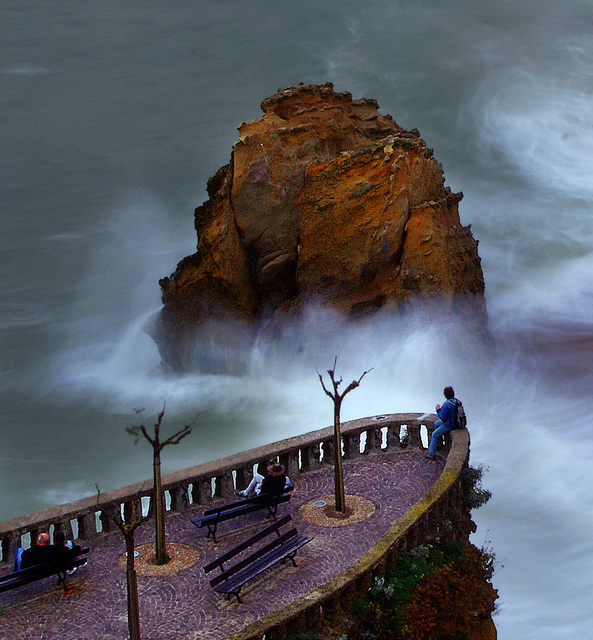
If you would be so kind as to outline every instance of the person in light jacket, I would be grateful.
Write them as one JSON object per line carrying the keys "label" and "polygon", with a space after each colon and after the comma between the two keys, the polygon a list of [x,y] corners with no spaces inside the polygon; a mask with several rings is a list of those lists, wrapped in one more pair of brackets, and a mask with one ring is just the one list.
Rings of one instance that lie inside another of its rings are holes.
{"label": "person in light jacket", "polygon": [[262,464],[258,465],[258,470],[254,475],[251,481],[246,489],[242,491],[235,491],[236,495],[244,498],[263,493],[269,493],[278,495],[291,485],[290,479],[285,473],[285,466],[272,460],[267,468],[267,473],[265,476],[261,473],[262,469]]}

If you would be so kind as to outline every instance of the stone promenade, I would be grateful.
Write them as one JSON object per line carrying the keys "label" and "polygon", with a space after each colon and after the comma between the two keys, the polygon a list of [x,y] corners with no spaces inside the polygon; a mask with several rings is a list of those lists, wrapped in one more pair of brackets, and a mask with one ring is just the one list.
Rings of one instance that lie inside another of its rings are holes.
{"label": "stone promenade", "polygon": [[[205,508],[197,506],[186,513],[169,515],[167,521],[167,540],[180,554],[178,570],[151,576],[151,566],[137,561],[142,640],[218,640],[303,596],[334,577],[363,555],[436,481],[445,465],[442,461],[428,461],[421,450],[400,450],[393,452],[382,452],[344,463],[346,494],[361,497],[370,508],[358,521],[342,521],[310,517],[313,501],[333,493],[333,467],[329,466],[303,475],[298,480],[290,502],[279,507],[279,515],[290,513],[298,531],[314,539],[297,554],[297,569],[289,562],[277,565],[245,586],[241,593],[244,603],[229,602],[211,590],[203,566],[267,524],[264,512],[220,525],[216,545],[191,523],[191,518],[201,514]],[[69,589],[64,594],[51,578],[0,595],[0,640],[123,640],[127,637],[126,584],[123,537],[118,531],[105,535],[92,545],[88,563],[69,578]],[[154,539],[152,520],[137,530],[136,542],[139,549]]]}

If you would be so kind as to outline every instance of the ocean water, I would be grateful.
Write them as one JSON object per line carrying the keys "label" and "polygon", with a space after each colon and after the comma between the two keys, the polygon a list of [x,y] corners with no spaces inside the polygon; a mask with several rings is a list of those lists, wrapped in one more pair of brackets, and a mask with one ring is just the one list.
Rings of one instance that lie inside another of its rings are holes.
{"label": "ocean water", "polygon": [[[491,502],[474,513],[478,528],[473,541],[493,547],[499,566],[493,580],[501,598],[495,620],[501,640],[568,640],[591,637],[593,433],[588,412],[593,375],[593,32],[593,5],[583,0],[525,2],[369,0],[364,2],[187,1],[4,0],[0,6],[0,278],[0,400],[0,516],[2,520],[150,477],[150,450],[125,434],[124,427],[143,421],[149,426],[165,403],[165,425],[173,431],[198,417],[193,435],[163,453],[165,472],[331,424],[333,410],[316,377],[337,359],[345,382],[372,370],[343,404],[343,420],[386,412],[431,411],[451,383],[466,407],[472,439],[472,464],[488,468],[483,484],[494,493]],[[444,169],[447,185],[464,193],[459,215],[478,240],[485,277],[490,329],[496,339],[496,353],[487,354],[457,326],[427,320],[420,306],[399,320],[380,316],[356,330],[328,310],[313,309],[277,343],[262,337],[248,355],[248,375],[169,375],[161,369],[156,349],[141,327],[160,306],[159,278],[170,274],[180,259],[196,250],[192,210],[206,199],[206,180],[229,161],[238,123],[260,117],[259,102],[282,86],[330,82],[339,90],[378,100],[381,111],[406,128],[418,128]]]}

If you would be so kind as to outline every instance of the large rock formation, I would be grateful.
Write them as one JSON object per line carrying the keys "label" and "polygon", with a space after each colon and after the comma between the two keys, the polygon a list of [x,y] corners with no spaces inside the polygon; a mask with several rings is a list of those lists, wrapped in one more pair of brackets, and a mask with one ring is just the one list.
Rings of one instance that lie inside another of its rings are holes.
{"label": "large rock formation", "polygon": [[468,227],[461,227],[457,205],[462,196],[445,187],[442,168],[416,130],[405,131],[388,116],[379,115],[377,102],[369,99],[353,100],[349,93],[335,93],[331,84],[321,86],[303,85],[282,90],[262,102],[263,118],[241,125],[231,159],[208,183],[209,200],[195,210],[195,225],[199,241],[197,253],[182,260],[171,277],[160,280],[164,307],[150,329],[164,360],[178,370],[192,366],[197,335],[210,344],[217,334],[213,321],[237,322],[234,339],[242,340],[241,328],[260,318],[297,312],[311,301],[334,307],[348,316],[363,314],[419,296],[438,298],[443,309],[484,314],[484,285],[476,243]]}

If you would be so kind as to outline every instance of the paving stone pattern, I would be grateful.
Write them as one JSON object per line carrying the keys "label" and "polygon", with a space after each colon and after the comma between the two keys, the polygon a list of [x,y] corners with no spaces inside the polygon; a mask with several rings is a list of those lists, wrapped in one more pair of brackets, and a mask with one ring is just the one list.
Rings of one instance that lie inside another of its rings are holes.
{"label": "paving stone pattern", "polygon": [[[442,471],[444,462],[426,460],[422,451],[405,450],[364,456],[360,460],[344,462],[346,493],[363,496],[375,503],[376,511],[365,521],[338,527],[322,527],[299,518],[299,507],[310,500],[333,492],[333,467],[329,466],[303,475],[298,480],[290,502],[280,506],[279,515],[290,513],[300,533],[310,536],[314,539],[297,553],[297,569],[289,562],[277,565],[246,585],[240,593],[244,603],[228,602],[210,588],[203,566],[257,531],[268,523],[263,512],[221,524],[217,533],[218,545],[205,537],[205,530],[195,528],[190,519],[203,512],[203,507],[196,507],[185,513],[169,515],[167,519],[167,541],[190,545],[198,550],[200,559],[192,566],[167,576],[138,576],[142,640],[216,640],[224,637],[301,597],[334,577],[363,555],[434,483]],[[0,640],[121,640],[128,637],[127,620],[126,575],[117,562],[125,550],[122,535],[116,531],[100,538],[92,544],[88,564],[69,578],[70,593],[62,593],[53,577],[0,595]],[[151,521],[136,531],[136,545],[151,542],[155,533]]]}

